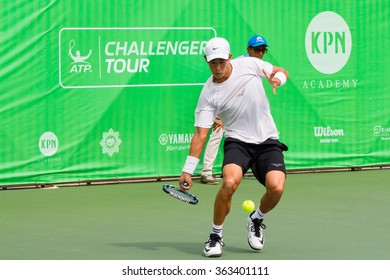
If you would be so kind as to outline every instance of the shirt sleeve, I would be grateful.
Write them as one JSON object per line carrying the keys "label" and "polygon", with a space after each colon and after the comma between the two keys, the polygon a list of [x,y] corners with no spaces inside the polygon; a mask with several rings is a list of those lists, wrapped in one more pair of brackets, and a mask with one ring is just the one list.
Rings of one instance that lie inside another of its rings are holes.
{"label": "shirt sleeve", "polygon": [[252,57],[249,57],[250,58],[247,58],[249,64],[250,62],[250,67],[255,70],[256,74],[261,78],[264,78],[265,76],[262,70],[264,69],[269,76],[272,73],[273,69],[273,65],[270,63],[260,59]]}
{"label": "shirt sleeve", "polygon": [[195,113],[195,126],[198,127],[207,128],[211,128],[212,125],[214,121],[215,115],[213,111],[204,111],[206,110],[200,111],[196,110]]}
{"label": "shirt sleeve", "polygon": [[[268,75],[271,75],[273,70],[273,67],[271,63],[264,61],[262,61],[263,64],[263,68]],[[261,76],[259,77],[264,78],[265,76],[264,74],[261,70]]]}
{"label": "shirt sleeve", "polygon": [[213,124],[216,113],[214,108],[210,103],[205,96],[204,92],[202,92],[197,105],[195,112],[195,126],[198,127],[207,128],[211,128],[212,124]]}

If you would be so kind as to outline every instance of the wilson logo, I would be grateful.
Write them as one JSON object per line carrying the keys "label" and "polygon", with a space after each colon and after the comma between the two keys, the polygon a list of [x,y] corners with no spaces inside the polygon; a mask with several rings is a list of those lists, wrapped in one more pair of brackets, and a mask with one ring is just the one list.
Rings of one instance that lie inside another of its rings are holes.
{"label": "wilson logo", "polygon": [[314,127],[314,136],[317,137],[327,137],[332,136],[330,137],[344,136],[344,130],[342,129],[333,129],[329,126],[325,127]]}

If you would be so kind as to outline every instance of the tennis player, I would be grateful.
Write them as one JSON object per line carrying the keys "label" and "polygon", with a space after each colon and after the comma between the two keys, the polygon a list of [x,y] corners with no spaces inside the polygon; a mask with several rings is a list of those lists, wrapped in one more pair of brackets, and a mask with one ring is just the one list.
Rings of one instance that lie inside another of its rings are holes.
{"label": "tennis player", "polygon": [[[213,185],[218,184],[217,179],[212,176],[212,170],[215,160],[217,156],[220,144],[223,137],[224,132],[224,128],[219,116],[216,116],[209,139],[204,152],[203,165],[200,175],[201,175],[200,182],[204,184]],[[256,57],[263,60],[263,57],[268,50],[268,44],[266,40],[263,36],[258,35],[254,35],[248,40],[247,47],[247,53],[239,57]]]}
{"label": "tennis player", "polygon": [[[259,207],[247,217],[248,240],[249,246],[255,250],[262,250],[264,243],[263,229],[266,227],[263,223],[264,216],[275,207],[281,199],[284,189],[286,174],[283,152],[287,150],[287,146],[279,142],[277,129],[270,111],[270,106],[261,80],[265,76],[271,84],[275,94],[277,88],[286,82],[288,74],[283,68],[275,66],[258,58],[232,59],[229,42],[225,39],[217,37],[208,41],[205,48],[205,59],[209,66],[212,75],[206,82],[202,90],[195,112],[195,132],[191,142],[189,154],[185,162],[179,182],[182,189],[189,189],[192,185],[192,175],[198,164],[209,130],[213,123],[216,116],[220,116],[225,128],[225,135],[223,169],[223,182],[215,198],[212,230],[204,249],[204,255],[208,257],[216,257],[221,256],[224,244],[222,230],[225,219],[230,210],[232,198],[246,172],[250,168],[257,179],[266,189],[265,194],[261,197]],[[189,184],[183,185],[184,181]]]}

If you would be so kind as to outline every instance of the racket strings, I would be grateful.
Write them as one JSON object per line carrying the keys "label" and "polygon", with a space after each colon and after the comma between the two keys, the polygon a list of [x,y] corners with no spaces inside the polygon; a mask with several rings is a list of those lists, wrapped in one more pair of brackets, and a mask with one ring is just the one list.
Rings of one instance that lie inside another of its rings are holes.
{"label": "racket strings", "polygon": [[195,195],[194,195],[188,191],[182,189],[176,186],[170,185],[171,184],[166,184],[164,185],[163,186],[163,191],[170,195],[170,196],[187,203],[192,204],[197,204],[198,202],[198,200]]}
{"label": "racket strings", "polygon": [[170,191],[171,195],[183,200],[188,201],[192,200],[192,196],[190,195],[186,192],[179,189],[171,188]]}

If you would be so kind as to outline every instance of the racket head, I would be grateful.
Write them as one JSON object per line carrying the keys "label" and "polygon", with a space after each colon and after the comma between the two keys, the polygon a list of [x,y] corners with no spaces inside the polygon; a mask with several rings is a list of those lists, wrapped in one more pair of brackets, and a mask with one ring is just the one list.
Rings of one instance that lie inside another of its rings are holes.
{"label": "racket head", "polygon": [[162,188],[164,192],[175,198],[179,200],[190,204],[195,205],[198,203],[198,198],[194,195],[188,191],[184,190],[183,191],[180,187],[169,184],[164,184]]}

